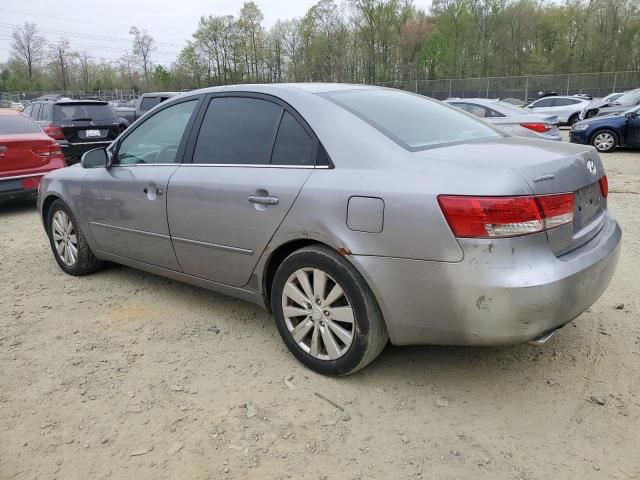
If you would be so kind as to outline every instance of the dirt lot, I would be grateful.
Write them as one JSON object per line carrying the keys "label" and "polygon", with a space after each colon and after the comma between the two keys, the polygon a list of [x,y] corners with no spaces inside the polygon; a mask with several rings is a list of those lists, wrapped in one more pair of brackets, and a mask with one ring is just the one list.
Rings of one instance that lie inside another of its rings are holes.
{"label": "dirt lot", "polygon": [[0,479],[168,479],[283,478],[338,479],[401,478],[489,479],[640,478],[640,151],[604,155],[610,181],[610,205],[624,229],[624,248],[618,270],[610,288],[595,305],[542,348],[526,346],[498,348],[389,347],[373,365],[349,378],[324,378],[305,369],[286,351],[269,316],[250,304],[118,266],[81,279],[63,275],[53,260],[33,204],[0,204]]}

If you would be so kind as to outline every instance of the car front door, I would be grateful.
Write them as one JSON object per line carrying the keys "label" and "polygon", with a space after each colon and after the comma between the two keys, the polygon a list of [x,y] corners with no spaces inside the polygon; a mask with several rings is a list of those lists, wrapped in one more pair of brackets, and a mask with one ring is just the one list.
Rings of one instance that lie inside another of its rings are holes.
{"label": "car front door", "polygon": [[626,146],[635,147],[640,147],[640,108],[636,110],[635,115],[627,120],[625,136],[625,142]]}
{"label": "car front door", "polygon": [[107,168],[91,169],[85,178],[83,196],[85,212],[99,250],[122,257],[173,270],[180,270],[172,247],[166,215],[166,196],[168,183],[181,161],[192,120],[199,99],[191,98],[169,105],[155,113],[137,126],[114,146],[112,165]]}
{"label": "car front door", "polygon": [[252,272],[263,251],[288,212],[315,165],[318,148],[318,142],[302,119],[285,105],[267,96],[230,94],[213,96],[208,102],[197,137],[194,132],[190,146],[192,163],[184,162],[170,180],[168,198],[168,217],[174,248],[180,265],[185,273],[232,286],[242,286],[248,283]]}

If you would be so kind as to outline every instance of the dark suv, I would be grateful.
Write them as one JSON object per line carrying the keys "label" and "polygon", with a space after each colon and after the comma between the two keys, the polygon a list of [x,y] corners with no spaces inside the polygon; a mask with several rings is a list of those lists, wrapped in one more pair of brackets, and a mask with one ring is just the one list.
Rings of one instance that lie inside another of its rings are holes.
{"label": "dark suv", "polygon": [[94,148],[108,146],[121,132],[121,128],[113,112],[108,103],[100,101],[60,99],[54,100],[38,100],[32,102],[25,108],[24,112],[37,122],[47,134],[58,142],[69,165],[79,161],[83,153]]}

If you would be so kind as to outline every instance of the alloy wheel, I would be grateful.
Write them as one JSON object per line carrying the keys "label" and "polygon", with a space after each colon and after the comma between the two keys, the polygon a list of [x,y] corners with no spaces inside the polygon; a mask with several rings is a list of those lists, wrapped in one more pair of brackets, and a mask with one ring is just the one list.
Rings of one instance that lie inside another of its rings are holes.
{"label": "alloy wheel", "polygon": [[615,143],[615,139],[611,134],[606,132],[598,133],[595,138],[593,143],[596,148],[600,151],[605,151],[609,150],[613,147]]}
{"label": "alloy wheel", "polygon": [[76,263],[78,255],[78,248],[77,237],[73,223],[67,214],[61,210],[55,212],[52,221],[52,235],[55,248],[60,259],[66,266],[71,267]]}
{"label": "alloy wheel", "polygon": [[282,295],[282,305],[285,322],[289,332],[300,348],[313,357],[322,360],[335,360],[346,354],[353,342],[355,331],[354,311],[343,289],[336,280],[319,268],[301,268],[292,273],[287,280]]}

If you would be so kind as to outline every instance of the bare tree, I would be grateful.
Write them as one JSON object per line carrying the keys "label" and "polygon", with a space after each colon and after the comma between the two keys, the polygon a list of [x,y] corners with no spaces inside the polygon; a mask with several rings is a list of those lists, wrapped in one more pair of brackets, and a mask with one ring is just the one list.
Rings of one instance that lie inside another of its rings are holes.
{"label": "bare tree", "polygon": [[142,67],[146,85],[149,85],[149,74],[151,70],[151,64],[150,55],[155,49],[155,41],[151,35],[150,36],[146,30],[140,30],[134,26],[130,28],[129,33],[134,36],[132,46],[132,52],[135,57],[137,57],[140,62]]}
{"label": "bare tree", "polygon": [[31,82],[33,78],[33,71],[38,62],[44,57],[45,39],[38,34],[37,26],[33,23],[26,22],[22,27],[16,27],[12,33],[13,41],[11,45],[11,50],[14,57],[18,60],[26,65],[29,81]]}
{"label": "bare tree", "polygon": [[66,92],[69,86],[69,71],[70,63],[75,54],[71,50],[68,40],[61,38],[56,43],[50,46],[50,58],[52,67],[58,72],[62,89]]}
{"label": "bare tree", "polygon": [[90,74],[91,60],[89,55],[87,51],[83,51],[75,54],[75,55],[80,65],[80,72],[84,89],[87,90],[89,89]]}

